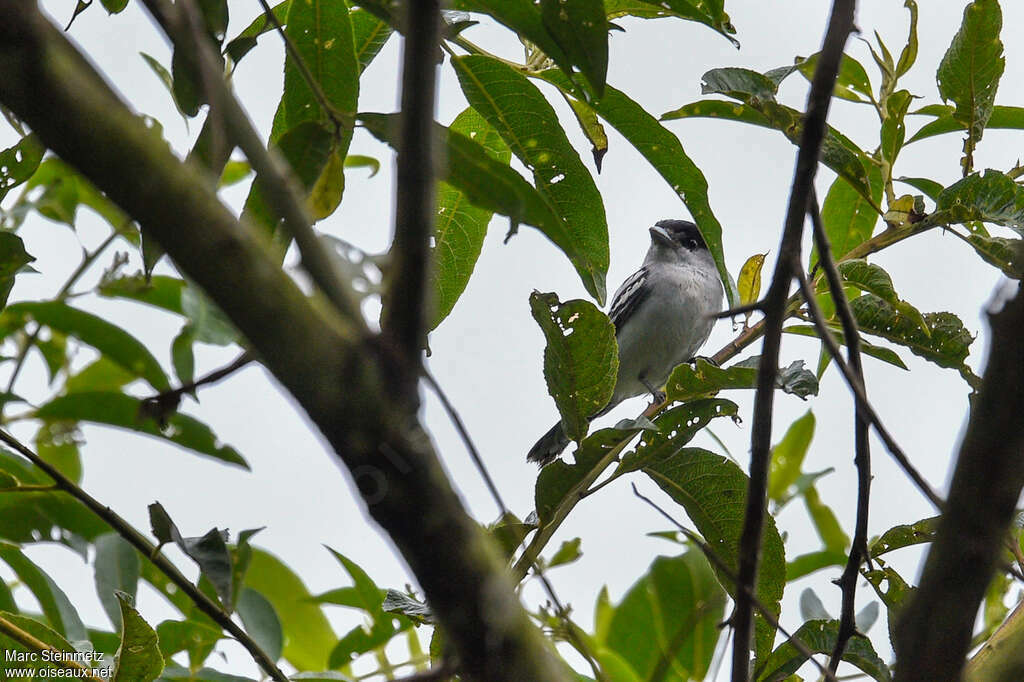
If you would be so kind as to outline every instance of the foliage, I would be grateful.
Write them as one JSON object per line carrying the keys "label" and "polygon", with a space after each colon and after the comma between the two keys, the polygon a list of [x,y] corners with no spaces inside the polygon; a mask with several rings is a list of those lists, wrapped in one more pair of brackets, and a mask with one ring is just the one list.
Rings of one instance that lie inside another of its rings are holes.
{"label": "foliage", "polygon": [[[687,118],[714,118],[775,130],[799,145],[804,112],[781,99],[780,85],[794,74],[812,78],[818,54],[766,72],[732,66],[709,70],[700,81],[702,96],[658,117],[609,80],[609,35],[623,18],[683,20],[736,41],[723,1],[455,0],[440,59],[456,78],[469,105],[447,126],[434,127],[442,148],[430,284],[435,296],[428,328],[443,324],[469,286],[495,215],[509,219],[508,241],[522,224],[534,227],[566,258],[594,302],[535,292],[528,303],[545,339],[544,376],[567,433],[578,444],[572,462],[557,460],[538,475],[531,517],[504,516],[487,530],[519,572],[572,566],[592,539],[577,536],[552,549],[546,543],[578,502],[621,477],[641,473],[664,491],[676,516],[688,518],[720,563],[689,542],[679,556],[657,557],[616,604],[601,590],[592,633],[573,623],[567,611],[532,614],[551,636],[578,649],[601,680],[690,680],[708,676],[731,596],[749,478],[740,466],[717,453],[687,445],[719,417],[739,418],[739,406],[718,394],[755,388],[760,356],[732,362],[739,344],[714,363],[702,358],[676,368],[666,385],[668,406],[588,435],[589,421],[612,396],[618,364],[614,326],[602,310],[610,258],[606,208],[594,176],[572,141],[580,130],[592,148],[598,173],[612,127],[669,186],[692,216],[713,255],[731,305],[757,303],[767,253],[749,253],[734,279],[724,255],[728,237],[714,212],[707,178],[685,151]],[[187,453],[247,469],[246,459],[199,418],[177,410],[182,393],[195,394],[195,347],[212,344],[245,351],[245,342],[205,293],[160,259],[162,252],[89,180],[45,150],[36,135],[8,115],[19,141],[0,152],[0,331],[10,381],[0,396],[1,423],[34,430],[33,449],[76,484],[82,480],[83,426],[97,423],[151,436]],[[900,348],[934,365],[957,370],[973,390],[979,382],[967,364],[975,337],[952,312],[922,312],[901,297],[892,276],[871,258],[879,251],[941,225],[1010,279],[1024,275],[1024,197],[1019,168],[974,170],[973,156],[987,128],[1024,129],[1024,108],[994,103],[1005,65],[998,0],[972,0],[940,64],[933,64],[940,101],[921,102],[899,80],[917,64],[917,3],[907,0],[910,32],[897,60],[876,32],[871,69],[845,54],[833,96],[876,110],[878,140],[855,140],[828,128],[820,164],[834,176],[820,212],[850,307],[863,334],[862,353],[907,370]],[[12,651],[29,652],[34,641],[63,652],[98,652],[93,666],[113,665],[115,680],[242,680],[216,670],[218,647],[230,636],[117,531],[14,452],[0,449],[0,559],[18,581],[0,585],[1,644]],[[369,665],[378,679],[445,660],[444,636],[426,603],[414,590],[380,586],[357,563],[332,549],[342,585],[313,596],[289,563],[249,543],[256,529],[232,535],[216,527],[186,538],[159,502],[150,507],[151,533],[162,546],[172,544],[198,567],[197,587],[232,615],[272,661],[286,661],[304,680],[346,680]],[[328,218],[345,198],[345,168],[379,168],[377,159],[348,153],[357,125],[389,147],[398,147],[400,114],[358,111],[363,73],[400,25],[391,2],[284,1],[272,8],[295,52],[284,61],[284,89],[267,142],[299,181],[314,222]],[[779,638],[771,623],[792,580],[846,562],[851,540],[815,483],[832,471],[804,472],[805,456],[814,445],[815,415],[808,409],[773,448],[768,494],[772,515],[799,498],[821,542],[821,549],[788,558],[783,522],[771,516],[766,526],[756,595],[768,611],[757,618],[754,647],[756,680],[790,680],[807,660],[796,639],[814,653],[832,653],[840,623],[808,614],[791,638]],[[50,299],[7,301],[17,279],[33,271],[25,239],[44,219],[77,228],[83,206],[103,220],[108,234]],[[93,562],[96,593],[112,627],[86,629],[71,598],[24,550],[52,541]],[[872,566],[861,570],[893,620],[914,587],[885,562],[884,554],[933,540],[937,521],[928,519],[894,526],[868,544]],[[952,132],[966,136],[958,181],[897,175],[898,158],[917,141]],[[227,0],[200,0],[204,39],[218,48],[229,74],[275,27],[262,15],[229,40]],[[161,355],[146,347],[133,332],[76,303],[90,294],[125,309],[146,304],[180,328]],[[167,65],[143,53],[187,122],[200,118],[207,96],[200,74],[176,51]],[[262,181],[252,178],[241,217],[284,257],[288,243]],[[249,162],[214,158],[209,112],[191,156],[220,188],[251,180]],[[499,58],[464,38],[477,20],[501,26],[526,46],[523,63]],[[369,271],[387,271],[387,254],[367,254],[339,245],[343,272],[362,296],[379,295]],[[815,375],[800,359],[778,371],[777,388],[806,400],[817,396],[826,361]],[[892,678],[873,641],[858,633],[842,658],[879,682]],[[46,364],[49,380],[47,399],[32,405],[18,395],[20,370],[30,356]],[[807,268],[832,334],[847,343],[815,249]],[[133,603],[141,583],[167,598],[176,615],[151,625]],[[135,251],[144,272],[128,273],[118,257],[96,282],[87,275],[112,244]],[[1008,584],[998,583],[986,602],[986,634],[1001,622]],[[354,610],[363,622],[338,636],[324,614],[337,606]],[[793,298],[786,317],[809,320],[803,301]],[[31,593],[40,611],[20,609],[13,593]],[[793,323],[787,333],[818,337],[818,328]],[[126,0],[102,0],[109,14],[125,10]],[[557,115],[559,100],[570,103],[573,120]],[[931,118],[910,134],[911,116]],[[896,182],[922,193],[897,195]],[[758,330],[749,312],[743,334]],[[79,1],[71,21],[91,4]]]}

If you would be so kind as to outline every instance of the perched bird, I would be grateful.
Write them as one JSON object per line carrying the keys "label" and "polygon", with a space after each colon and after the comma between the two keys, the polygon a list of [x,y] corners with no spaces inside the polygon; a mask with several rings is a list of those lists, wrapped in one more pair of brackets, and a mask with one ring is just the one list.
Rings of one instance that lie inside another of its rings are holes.
{"label": "perched bird", "polygon": [[[664,385],[675,367],[690,360],[707,339],[715,321],[713,316],[722,310],[723,292],[715,261],[695,224],[681,220],[662,220],[650,228],[651,244],[641,267],[620,286],[612,301],[609,316],[616,329],[619,363],[616,384],[610,402],[590,419],[604,415],[624,400],[648,392],[657,402],[665,398],[658,389]],[[528,460],[543,466],[554,460],[568,445],[569,439],[560,420],[536,442],[527,455]]]}

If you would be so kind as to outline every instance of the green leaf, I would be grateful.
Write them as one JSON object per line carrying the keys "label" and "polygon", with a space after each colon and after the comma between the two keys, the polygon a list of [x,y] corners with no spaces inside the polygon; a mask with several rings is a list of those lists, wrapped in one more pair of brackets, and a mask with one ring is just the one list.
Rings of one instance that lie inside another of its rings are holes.
{"label": "green leaf", "polygon": [[311,189],[307,203],[310,215],[315,223],[333,214],[340,204],[345,186],[345,178],[344,171],[345,161],[338,151],[334,151],[329,157],[319,177]]}
{"label": "green leaf", "polygon": [[936,210],[928,219],[940,224],[963,223],[974,221],[982,221],[1010,227],[1024,236],[1024,190],[1009,177],[995,170],[989,169],[983,173],[974,173],[943,190],[936,200]]}
{"label": "green leaf", "polygon": [[579,559],[583,555],[580,549],[581,539],[578,537],[563,542],[558,549],[547,562],[547,567],[550,568],[571,563]]}
{"label": "green leaf", "polygon": [[92,347],[134,375],[143,378],[157,391],[170,389],[169,379],[157,361],[145,346],[128,332],[93,314],[74,308],[60,301],[18,303],[8,307],[4,314],[30,317],[40,324],[75,338]]}
{"label": "green leaf", "polygon": [[[77,211],[80,206],[86,206],[94,211],[115,229],[122,229],[130,223],[129,218],[86,179],[71,167],[56,157],[48,157],[41,162],[35,172],[25,184],[22,192],[15,204],[8,212],[13,218],[9,227],[16,228],[22,224],[29,208],[33,208],[47,219],[66,224],[74,229]],[[29,192],[37,187],[44,187],[40,196]]]}
{"label": "green leaf", "polygon": [[146,434],[169,441],[200,454],[248,469],[247,463],[237,451],[229,446],[221,444],[209,427],[191,417],[178,413],[167,416],[167,427],[163,429],[150,417],[145,416],[143,401],[120,393],[104,392],[82,392],[58,397],[40,407],[35,414],[36,418],[52,421],[86,421],[123,428]]}
{"label": "green leaf", "polygon": [[0,201],[2,201],[8,192],[15,187],[27,181],[35,173],[41,162],[45,152],[45,148],[34,133],[21,138],[15,145],[0,151]]}
{"label": "green leaf", "polygon": [[194,336],[190,326],[186,325],[173,340],[171,345],[172,363],[174,367],[176,376],[181,384],[190,384],[194,378],[195,363],[193,349]]}
{"label": "green leaf", "polygon": [[547,31],[574,65],[578,67],[590,86],[597,100],[604,96],[608,62],[608,30],[603,0],[540,0],[542,22]]}
{"label": "green leaf", "polygon": [[71,641],[81,641],[87,639],[86,630],[73,604],[47,573],[30,560],[17,546],[4,542],[0,542],[0,559],[6,563],[24,586],[29,589],[38,602],[49,625],[60,635]]}
{"label": "green leaf", "polygon": [[863,259],[852,259],[839,264],[837,269],[844,283],[852,286],[864,292],[875,295],[887,303],[902,316],[912,321],[926,336],[930,336],[930,329],[919,311],[915,308],[898,297],[889,274],[882,268]]}
{"label": "green leaf", "polygon": [[522,75],[499,61],[484,56],[467,56],[452,59],[464,93],[472,106],[496,129],[514,153],[533,172],[535,185],[563,221],[570,239],[568,243],[557,243],[570,256],[588,291],[603,306],[606,293],[605,279],[609,260],[607,223],[601,196],[592,178],[560,126],[556,114],[541,92]]}
{"label": "green leaf", "polygon": [[589,417],[600,411],[608,402],[614,391],[618,367],[618,355],[614,326],[605,314],[589,302],[578,299],[561,303],[556,294],[534,292],[530,298],[531,312],[545,335],[544,373],[549,392],[557,406],[566,432],[572,440],[581,441],[588,431]]}
{"label": "green leaf", "polygon": [[724,2],[704,2],[687,0],[604,0],[605,10],[609,19],[625,16],[630,16],[646,19],[669,17],[676,17],[705,24],[729,40],[735,47],[739,48],[739,43],[733,36],[737,31],[731,23],[729,15],[724,12]]}
{"label": "green leaf", "polygon": [[[714,549],[720,559],[735,572],[738,562],[740,536],[742,532],[745,504],[749,479],[736,464],[711,452],[698,448],[683,448],[665,457],[650,461],[644,470],[676,503],[682,506],[708,544]],[[783,542],[770,515],[763,530],[761,563],[755,592],[760,601],[777,616],[785,584],[786,565]],[[759,615],[756,619],[755,650],[759,661],[769,654],[774,637],[774,629]],[[735,596],[735,584],[719,573],[719,581],[730,595]]]}
{"label": "green leaf", "polygon": [[[236,65],[257,43],[257,38],[267,32],[274,30],[274,25],[269,20],[265,14],[261,12],[250,24],[233,39],[227,42],[224,52]],[[271,11],[281,24],[285,24],[292,0],[285,0],[273,6]]]}
{"label": "green leaf", "polygon": [[353,34],[355,54],[357,58],[360,72],[364,71],[377,55],[393,33],[392,28],[384,21],[363,9],[359,8],[352,8],[349,16]]}
{"label": "green leaf", "polygon": [[37,454],[45,461],[53,466],[76,484],[81,482],[82,470],[82,464],[75,432],[59,425],[42,423],[37,431],[34,441]]}
{"label": "green leaf", "polygon": [[213,528],[201,537],[181,537],[174,528],[176,544],[199,566],[202,577],[210,582],[222,604],[227,608],[231,606],[232,586],[232,560],[226,544],[228,531]]}
{"label": "green leaf", "polygon": [[191,331],[195,341],[222,346],[240,341],[240,335],[225,314],[196,285],[192,284],[181,291],[181,306],[182,314],[189,319]]}
{"label": "green leaf", "polygon": [[965,143],[964,174],[970,172],[973,150],[981,139],[992,110],[999,81],[1005,67],[1002,42],[998,39],[1003,20],[998,0],[975,0],[965,8],[961,27],[953,39],[939,66],[936,75],[940,95],[944,101],[952,101],[956,107],[952,117],[969,132]]}
{"label": "green leaf", "polygon": [[[46,669],[49,677],[56,677],[59,666],[55,663],[42,660],[39,652],[0,632],[0,647],[5,653],[6,660],[0,670],[4,671],[5,679],[15,679],[10,672],[11,664],[16,661],[24,668],[35,670]],[[0,616],[19,629],[59,651],[66,652],[76,652],[75,647],[70,644],[67,639],[37,620],[29,617],[10,612],[0,612]],[[24,679],[41,679],[40,675],[29,673]]]}
{"label": "green leaf", "polygon": [[253,171],[251,164],[246,161],[234,160],[229,160],[225,165],[218,182],[218,188],[228,187],[240,183],[251,175]]}
{"label": "green leaf", "polygon": [[896,66],[896,76],[899,77],[907,73],[916,61],[918,50],[917,24],[918,18],[918,7],[915,0],[905,0],[904,5],[910,12],[910,21],[907,44],[903,49]]}
{"label": "green leaf", "polygon": [[896,639],[893,635],[895,626],[899,619],[903,607],[912,596],[916,588],[906,583],[898,573],[890,566],[886,566],[879,569],[864,571],[862,573],[887,608],[890,642],[895,645]]}
{"label": "green leaf", "polygon": [[135,599],[140,573],[140,559],[134,548],[125,540],[115,533],[107,533],[95,539],[94,580],[98,597],[103,608],[115,629],[120,632],[122,628],[122,605],[118,593],[128,595],[131,599]]}
{"label": "green leaf", "polygon": [[882,123],[880,135],[881,143],[879,149],[883,159],[892,165],[904,145],[906,128],[904,119],[912,99],[911,93],[906,90],[899,90],[888,96],[887,103],[887,117]]}
{"label": "green leaf", "polygon": [[[798,651],[791,640],[798,639],[813,653],[831,654],[838,636],[839,622],[834,620],[812,620],[805,623],[794,633],[792,638],[775,649],[756,673],[757,682],[781,682],[797,671],[807,660],[806,656]],[[889,682],[892,678],[888,668],[882,659],[876,653],[869,639],[860,634],[855,634],[848,642],[842,658],[845,661],[854,665],[877,682]]]}
{"label": "green leaf", "polygon": [[646,572],[627,592],[612,614],[604,640],[605,646],[620,657],[635,672],[637,680],[659,679],[670,680],[703,679],[707,673],[721,632],[718,626],[724,614],[726,594],[718,584],[707,560],[700,551],[693,549],[678,557],[657,557]]}
{"label": "green leaf", "polygon": [[564,91],[562,93],[565,100],[570,106],[582,131],[591,144],[591,151],[596,169],[600,173],[602,169],[603,159],[608,150],[608,138],[604,127],[598,118],[596,112],[586,103],[571,96],[571,95]]}
{"label": "green leaf", "polygon": [[790,582],[819,570],[832,566],[845,566],[847,559],[846,553],[829,550],[821,550],[797,556],[786,564],[786,581]]}
{"label": "green leaf", "polygon": [[[755,387],[760,356],[752,357],[726,368],[720,368],[699,357],[693,366],[686,364],[681,365],[674,370],[666,386],[668,400],[684,402],[702,397],[712,397],[722,390],[731,389],[749,389]],[[786,392],[805,398],[809,395],[817,395],[818,385],[813,373],[805,369],[803,361],[796,361],[785,368],[780,368],[775,385]]]}
{"label": "green leaf", "polygon": [[183,293],[187,286],[186,282],[178,278],[159,275],[152,276],[148,279],[140,275],[128,276],[105,280],[99,284],[98,292],[102,297],[129,299],[180,315],[185,315],[182,304]]}
{"label": "green leaf", "polygon": [[[898,354],[888,348],[874,345],[861,338],[860,343],[860,349],[862,353],[906,370],[908,369]],[[809,325],[792,325],[783,329],[784,332],[794,334],[819,338],[816,327]],[[846,345],[846,340],[841,327],[837,325],[828,327],[837,342],[842,345]]]}
{"label": "green leaf", "polygon": [[175,93],[173,77],[170,71],[156,59],[150,55],[144,52],[138,52],[143,60],[164,86],[171,98],[177,111],[182,117],[187,129],[188,125],[189,116],[183,111]]}
{"label": "green leaf", "polygon": [[[273,144],[291,167],[300,184],[307,192],[311,191],[321,176],[330,156],[335,148],[335,137],[331,130],[316,120],[306,120],[279,136]],[[276,234],[280,218],[274,212],[268,203],[262,181],[258,177],[253,183],[243,210],[242,219],[265,229],[272,235]]]}
{"label": "green leaf", "polygon": [[20,237],[10,232],[0,230],[0,310],[3,310],[14,283],[16,274],[29,263],[36,259],[28,254]]}
{"label": "green leaf", "polygon": [[653,421],[657,430],[650,429],[643,432],[641,439],[636,448],[623,456],[616,474],[639,470],[651,461],[664,459],[680,449],[688,443],[715,418],[729,416],[735,423],[739,421],[737,405],[731,401],[722,399],[698,399],[675,406],[665,411]]}
{"label": "green leaf", "polygon": [[851,307],[859,327],[863,332],[876,335],[906,347],[915,354],[943,367],[957,369],[969,380],[973,375],[964,363],[969,353],[974,337],[966,330],[958,317],[950,313],[924,313],[923,319],[930,332],[926,335],[916,321],[894,308],[887,302],[871,294],[866,294],[851,301]]}
{"label": "green leaf", "polygon": [[924,195],[935,201],[943,190],[943,186],[936,181],[925,178],[903,177],[895,178],[895,180],[910,185],[924,193]]}
{"label": "green leaf", "polygon": [[512,513],[502,514],[496,523],[486,526],[487,532],[497,543],[506,558],[511,559],[527,535],[537,527],[537,523],[526,523],[520,520]]}
{"label": "green leaf", "polygon": [[[935,115],[937,118],[921,127],[906,143],[907,144],[938,135],[966,130],[966,126],[954,118],[952,107],[934,110],[925,107],[912,113]],[[987,129],[1024,129],[1024,107],[1005,106],[995,105],[985,127]]]}
{"label": "green leaf", "polygon": [[107,391],[118,392],[125,386],[135,380],[136,376],[105,356],[100,356],[97,360],[89,364],[76,374],[69,376],[64,384],[64,393],[68,394],[86,391]]}
{"label": "green leaf", "polygon": [[[334,0],[306,0],[292,3],[287,14],[286,34],[292,42],[329,105],[343,122],[333,139],[333,152],[342,160],[347,153],[352,135],[359,90],[359,63],[356,57],[353,32],[347,3]],[[285,64],[285,83],[282,101],[288,131],[309,120],[327,124],[331,118],[321,107],[294,60],[288,54]]]}
{"label": "green leaf", "polygon": [[359,600],[359,607],[374,617],[380,616],[383,612],[381,605],[384,597],[382,592],[364,570],[354,562],[338,552],[328,547],[328,549],[335,558],[343,567],[351,578]]}
{"label": "green leaf", "polygon": [[775,95],[777,91],[777,84],[769,78],[758,72],[749,69],[736,67],[725,67],[710,70],[701,77],[701,94],[722,94],[759,108],[762,103],[769,102],[775,102]]}
{"label": "green leaf", "polygon": [[159,650],[157,634],[143,619],[136,609],[132,606],[130,598],[122,593],[118,593],[117,598],[120,604],[122,621],[124,625],[121,642],[117,655],[117,666],[113,678],[114,682],[150,682],[158,677],[164,669],[164,661]]}
{"label": "green leaf", "polygon": [[1006,276],[1016,279],[1024,279],[1024,239],[1016,238],[987,237],[980,234],[971,234],[967,236],[967,240],[983,260],[999,268]]}
{"label": "green leaf", "polygon": [[259,592],[272,604],[281,622],[282,628],[286,635],[282,656],[299,670],[324,670],[328,668],[327,656],[338,641],[320,607],[310,601],[310,593],[299,577],[279,559],[264,550],[253,548],[252,559],[245,577],[245,584]]}
{"label": "green leaf", "polygon": [[792,423],[779,443],[772,447],[768,489],[769,499],[779,503],[800,475],[803,462],[815,430],[815,416],[809,409],[804,415]]}
{"label": "green leaf", "polygon": [[738,280],[739,299],[741,305],[756,303],[759,298],[761,287],[761,273],[767,253],[763,254],[755,254],[751,256],[746,260],[741,268]]}
{"label": "green leaf", "polygon": [[[854,58],[844,54],[840,66],[833,94],[837,97],[845,100],[857,102],[869,102],[872,97],[872,89],[869,77],[863,66]],[[805,59],[797,58],[796,68],[808,81],[812,80],[820,53],[817,53]]]}
{"label": "green leaf", "polygon": [[[729,274],[723,252],[722,229],[710,206],[707,182],[703,174],[685,152],[678,138],[626,94],[609,86],[606,95],[601,100],[588,103],[591,108],[629,141],[662,177],[689,209],[716,262],[730,305],[735,305],[739,299],[735,284]],[[559,73],[549,70],[538,76],[565,90],[569,85]]]}
{"label": "green leaf", "polygon": [[212,652],[217,642],[224,636],[219,627],[212,627],[204,623],[193,620],[178,621],[174,620],[166,620],[157,625],[156,629],[161,654],[165,660],[170,660],[171,656],[185,650],[189,657],[190,668],[199,668]]}
{"label": "green leaf", "polygon": [[842,529],[832,509],[822,501],[814,485],[810,485],[802,493],[805,504],[814,526],[827,551],[838,553],[844,552],[850,544],[849,538]]}
{"label": "green leaf", "polygon": [[237,602],[237,611],[246,631],[263,650],[267,653],[271,660],[276,662],[280,657],[282,652],[284,635],[281,624],[272,605],[264,596],[254,589],[246,587],[242,589]]}
{"label": "green leaf", "polygon": [[381,607],[385,613],[399,614],[407,617],[419,623],[433,623],[434,619],[431,611],[426,604],[407,595],[392,589],[388,589]]}
{"label": "green leaf", "polygon": [[[493,212],[475,205],[467,193],[446,182],[440,182],[438,188],[435,239],[432,249],[434,268],[431,273],[434,283],[435,298],[433,318],[428,328],[433,329],[449,314],[466,287],[480,253]],[[502,164],[509,164],[511,151],[498,134],[474,109],[468,108],[456,117],[449,129],[453,133],[469,138],[479,145],[489,157]]]}
{"label": "green leaf", "polygon": [[933,541],[937,533],[940,517],[936,516],[920,520],[912,524],[904,524],[895,526],[889,529],[869,543],[868,550],[872,559],[886,553],[906,547]]}

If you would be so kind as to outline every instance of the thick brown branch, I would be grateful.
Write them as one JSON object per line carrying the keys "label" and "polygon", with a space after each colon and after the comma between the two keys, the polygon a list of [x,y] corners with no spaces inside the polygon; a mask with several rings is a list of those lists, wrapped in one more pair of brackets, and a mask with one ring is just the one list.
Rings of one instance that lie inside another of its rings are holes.
{"label": "thick brown branch", "polygon": [[808,97],[796,167],[778,259],[770,288],[764,302],[765,333],[758,375],[753,417],[750,476],[743,529],[740,542],[737,597],[733,622],[735,630],[732,677],[734,682],[746,682],[749,677],[749,655],[753,629],[752,607],[749,594],[756,582],[764,520],[774,395],[782,328],[792,278],[799,269],[800,244],[804,220],[817,166],[833,89],[846,40],[853,28],[855,0],[835,0],[824,41]]}
{"label": "thick brown branch", "polygon": [[268,368],[311,417],[350,472],[372,516],[390,535],[422,587],[457,654],[465,678],[493,682],[566,679],[564,673],[517,600],[491,541],[466,513],[415,414],[394,403],[383,359],[391,357],[357,319],[342,317],[322,296],[307,297],[277,263],[267,243],[256,231],[244,226],[220,203],[197,167],[176,160],[165,142],[126,107],[88,63],[40,13],[31,0],[9,0],[0,4],[0,102],[29,124],[47,146],[91,180],[141,225],[143,232],[162,245],[183,272],[199,284],[245,336]]}
{"label": "thick brown branch", "polygon": [[897,623],[894,643],[897,653],[896,682],[938,682],[959,680],[969,646],[978,606],[1000,561],[1005,535],[1012,521],[1024,482],[1024,366],[1024,292],[1018,283],[1016,294],[999,312],[989,315],[992,339],[982,385],[972,404],[970,421],[960,449],[947,503],[935,541],[930,548],[919,586]]}

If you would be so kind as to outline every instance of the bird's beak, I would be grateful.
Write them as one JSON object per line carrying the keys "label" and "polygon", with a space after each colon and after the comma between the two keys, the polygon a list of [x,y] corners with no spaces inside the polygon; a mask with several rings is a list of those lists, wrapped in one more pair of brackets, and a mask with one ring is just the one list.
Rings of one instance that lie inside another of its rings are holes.
{"label": "bird's beak", "polygon": [[671,247],[673,244],[672,238],[665,229],[659,226],[654,226],[648,229],[653,241],[658,242],[665,246]]}

